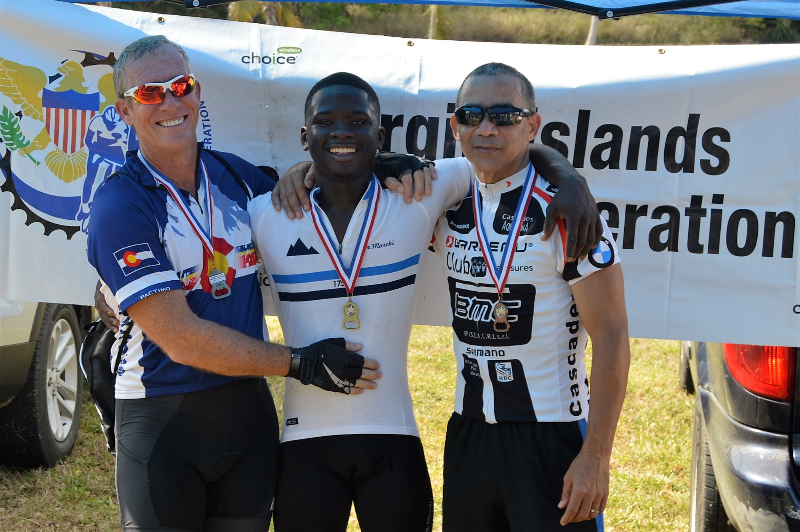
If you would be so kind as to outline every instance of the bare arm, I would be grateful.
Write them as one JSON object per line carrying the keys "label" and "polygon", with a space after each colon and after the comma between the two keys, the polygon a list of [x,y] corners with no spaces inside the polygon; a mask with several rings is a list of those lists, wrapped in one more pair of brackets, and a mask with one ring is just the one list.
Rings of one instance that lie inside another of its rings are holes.
{"label": "bare arm", "polygon": [[542,239],[546,240],[555,228],[557,219],[561,218],[565,220],[567,235],[567,261],[569,262],[587,254],[599,243],[603,230],[595,200],[590,191],[586,181],[560,152],[550,147],[540,144],[532,144],[529,150],[530,159],[536,169],[548,181],[559,189],[547,209]]}
{"label": "bare arm", "polygon": [[[153,294],[129,307],[127,313],[158,346],[175,362],[222,375],[241,376],[288,375],[292,350],[288,347],[256,340],[234,330],[200,318],[191,311],[186,302],[186,298],[182,291],[172,290]],[[353,394],[363,393],[363,389],[372,389],[377,386],[371,379],[380,378],[377,361],[366,358],[361,378],[357,382]],[[348,343],[347,350],[361,349],[359,345]]]}
{"label": "bare arm", "polygon": [[572,285],[573,294],[580,315],[592,341],[591,406],[589,412],[586,437],[580,452],[573,462],[564,478],[564,485],[559,508],[566,509],[561,521],[561,525],[593,518],[604,511],[608,498],[610,474],[609,465],[614,438],[626,390],[630,359],[630,353],[622,271],[619,264],[615,264]]}

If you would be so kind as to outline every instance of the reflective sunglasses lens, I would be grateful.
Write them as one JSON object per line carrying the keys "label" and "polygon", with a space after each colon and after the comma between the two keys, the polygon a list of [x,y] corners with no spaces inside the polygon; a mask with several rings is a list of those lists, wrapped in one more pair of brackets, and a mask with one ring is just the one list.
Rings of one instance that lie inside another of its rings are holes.
{"label": "reflective sunglasses lens", "polygon": [[133,95],[136,101],[142,104],[155,104],[160,103],[163,101],[165,94],[165,87],[149,85],[140,85]]}
{"label": "reflective sunglasses lens", "polygon": [[457,109],[455,113],[457,122],[462,125],[477,126],[480,124],[484,116],[484,109],[476,106],[469,106]]}
{"label": "reflective sunglasses lens", "polygon": [[497,107],[489,110],[492,123],[498,126],[506,126],[519,124],[522,119],[523,110],[515,107]]}
{"label": "reflective sunglasses lens", "polygon": [[188,76],[184,76],[171,84],[170,89],[174,96],[178,98],[181,98],[193,92],[195,81],[194,79]]}

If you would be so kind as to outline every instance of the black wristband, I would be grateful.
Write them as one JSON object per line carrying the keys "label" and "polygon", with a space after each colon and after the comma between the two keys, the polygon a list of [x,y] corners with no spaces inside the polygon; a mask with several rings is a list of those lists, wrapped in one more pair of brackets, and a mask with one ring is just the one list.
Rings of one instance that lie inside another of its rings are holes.
{"label": "black wristband", "polygon": [[295,378],[295,379],[299,378],[299,375],[301,363],[301,354],[299,349],[291,348],[291,361],[289,371],[285,377]]}

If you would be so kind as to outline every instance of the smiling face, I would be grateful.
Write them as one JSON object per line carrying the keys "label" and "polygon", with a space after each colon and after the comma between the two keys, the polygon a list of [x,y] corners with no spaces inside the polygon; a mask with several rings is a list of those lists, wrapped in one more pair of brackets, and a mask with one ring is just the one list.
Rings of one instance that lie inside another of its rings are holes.
{"label": "smiling face", "polygon": [[[467,158],[475,167],[477,176],[483,183],[495,183],[510,176],[523,169],[529,162],[528,150],[530,142],[535,139],[540,123],[540,116],[536,114],[525,118],[517,125],[497,126],[491,123],[487,112],[479,126],[458,125],[454,114],[451,118],[451,125],[456,139],[460,141],[462,150]],[[520,108],[531,107],[523,98],[519,82],[515,77],[505,74],[489,76],[473,76],[462,89],[460,105],[477,105],[485,108],[503,105],[509,105]]]}
{"label": "smiling face", "polygon": [[[146,158],[151,159],[163,158],[186,149],[196,150],[196,128],[199,118],[200,96],[200,87],[198,82],[193,92],[181,98],[176,98],[169,90],[160,104],[147,105],[138,103],[131,98],[118,99],[115,105],[116,109],[125,122],[134,128],[139,141],[139,145]],[[178,51],[169,46],[165,46],[131,63],[126,67],[125,76],[132,87],[147,83],[168,81],[182,74],[189,74],[189,68]]]}
{"label": "smiling face", "polygon": [[304,149],[309,150],[319,178],[347,179],[371,177],[373,172],[375,153],[384,140],[384,130],[380,125],[377,111],[369,102],[367,94],[360,89],[347,85],[333,85],[322,89],[315,93],[306,114],[306,126],[301,129],[301,139]]}

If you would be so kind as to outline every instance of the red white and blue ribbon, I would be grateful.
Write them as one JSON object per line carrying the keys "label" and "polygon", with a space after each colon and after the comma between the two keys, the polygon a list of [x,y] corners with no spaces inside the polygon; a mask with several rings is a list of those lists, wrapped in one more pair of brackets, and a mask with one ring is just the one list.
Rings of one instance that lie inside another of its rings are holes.
{"label": "red white and blue ribbon", "polygon": [[502,294],[510,272],[519,236],[532,195],[532,191],[538,175],[534,170],[533,165],[529,163],[528,170],[509,233],[499,266],[496,266],[487,235],[483,223],[481,197],[479,191],[479,180],[475,179],[473,183],[472,198],[476,229],[479,244],[487,265],[487,269],[500,295]]}
{"label": "red white and blue ribbon", "polygon": [[137,155],[156,181],[163,186],[164,186],[186,218],[192,227],[212,261],[214,260],[214,251],[211,237],[213,234],[213,204],[211,192],[210,183],[205,165],[201,160],[200,162],[205,185],[205,195],[206,211],[208,214],[208,233],[201,224],[195,217],[184,197],[169,179],[162,175],[148,163],[139,151]]}
{"label": "red white and blue ribbon", "polygon": [[369,202],[360,230],[358,239],[349,268],[345,267],[334,243],[335,241],[322,220],[322,212],[316,201],[316,197],[320,189],[316,187],[310,194],[312,220],[323,244],[347,292],[348,296],[352,296],[355,285],[359,274],[376,216],[381,190],[377,179],[374,175],[364,197]]}

